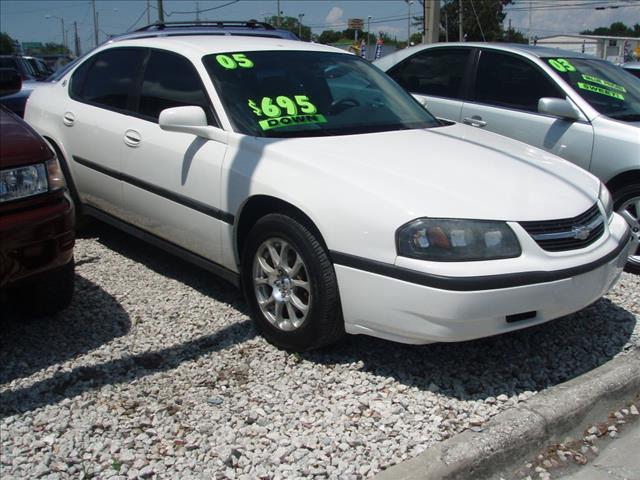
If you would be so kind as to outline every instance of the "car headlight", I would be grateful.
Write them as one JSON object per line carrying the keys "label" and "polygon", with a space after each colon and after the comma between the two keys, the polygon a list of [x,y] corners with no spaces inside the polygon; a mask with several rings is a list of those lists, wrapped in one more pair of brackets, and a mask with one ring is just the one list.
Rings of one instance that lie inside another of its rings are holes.
{"label": "car headlight", "polygon": [[5,202],[65,188],[65,182],[64,177],[56,157],[43,163],[0,170],[0,202]]}
{"label": "car headlight", "polygon": [[399,228],[396,235],[397,249],[398,255],[418,259],[434,261],[473,261],[510,258],[517,257],[521,254],[521,247],[513,231],[505,222],[476,220],[441,219],[422,218],[413,221]]}
{"label": "car headlight", "polygon": [[604,209],[606,216],[607,220],[610,222],[612,218],[613,212],[613,200],[611,195],[609,191],[605,185],[601,183],[599,197],[599,199]]}

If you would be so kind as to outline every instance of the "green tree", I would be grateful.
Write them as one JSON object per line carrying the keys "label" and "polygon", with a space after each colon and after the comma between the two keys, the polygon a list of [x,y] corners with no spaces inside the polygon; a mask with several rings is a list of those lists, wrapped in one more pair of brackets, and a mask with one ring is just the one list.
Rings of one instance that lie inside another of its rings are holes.
{"label": "green tree", "polygon": [[608,27],[599,27],[593,30],[586,30],[581,32],[581,34],[590,35],[614,36],[623,37],[640,37],[640,24],[634,24],[632,29],[622,22],[614,22]]}
{"label": "green tree", "polygon": [[519,43],[528,44],[528,38],[521,32],[512,28],[504,31],[502,41],[510,43]]}
{"label": "green tree", "polygon": [[[286,30],[290,31],[297,35],[301,34],[301,39],[307,41],[311,40],[311,28],[306,26],[302,23],[301,29],[299,19],[295,17],[281,16],[280,19],[280,28]],[[272,16],[265,19],[266,22],[272,25],[277,25],[277,16]]]}
{"label": "green tree", "polygon": [[422,43],[422,32],[414,32],[416,33],[412,33],[410,39],[410,43],[418,44]]}
{"label": "green tree", "polygon": [[318,42],[324,44],[330,44],[339,42],[342,36],[341,32],[336,31],[332,30],[324,30],[318,38]]}
{"label": "green tree", "polygon": [[15,53],[14,41],[7,33],[3,32],[0,35],[0,54],[11,54]]}

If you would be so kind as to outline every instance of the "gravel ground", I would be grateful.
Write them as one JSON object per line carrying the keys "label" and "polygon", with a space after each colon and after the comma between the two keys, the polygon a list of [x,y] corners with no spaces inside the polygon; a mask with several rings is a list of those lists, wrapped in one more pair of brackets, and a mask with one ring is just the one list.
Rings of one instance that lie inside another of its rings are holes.
{"label": "gravel ground", "polygon": [[465,343],[407,346],[364,337],[350,337],[330,349],[303,355],[289,354],[272,347],[256,334],[239,293],[207,273],[107,227],[99,225],[76,243],[77,289],[72,306],[54,318],[28,321],[11,314],[0,323],[0,476],[4,478],[269,478],[363,478],[421,452],[431,445],[468,428],[479,429],[488,418],[543,389],[574,377],[640,345],[640,277],[626,274],[608,297],[572,316],[512,334]]}

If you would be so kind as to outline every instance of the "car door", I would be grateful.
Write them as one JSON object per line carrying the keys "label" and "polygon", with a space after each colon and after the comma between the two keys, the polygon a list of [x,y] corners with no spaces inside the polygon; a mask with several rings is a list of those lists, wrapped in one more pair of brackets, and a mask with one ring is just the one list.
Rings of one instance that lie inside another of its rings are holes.
{"label": "car door", "polygon": [[459,121],[463,103],[462,99],[464,91],[467,86],[465,80],[469,76],[470,66],[471,49],[463,47],[455,48],[436,48],[424,50],[406,59],[387,72],[398,83],[411,93],[435,116],[446,120]]}
{"label": "car door", "polygon": [[221,225],[228,223],[228,216],[219,210],[221,169],[226,149],[226,145],[185,133],[162,131],[157,123],[160,111],[172,107],[196,105],[205,109],[210,124],[217,126],[217,121],[199,74],[194,66],[187,58],[169,51],[150,49],[145,56],[143,73],[137,87],[136,116],[128,116],[121,124],[120,140],[126,152],[123,156],[124,202],[128,221],[154,235],[214,261],[220,256]]}
{"label": "car door", "polygon": [[82,202],[119,218],[123,217],[122,204],[121,160],[124,148],[122,138],[123,124],[128,114],[127,110],[131,91],[142,59],[143,49],[137,48],[114,48],[99,53],[80,66],[72,75],[69,90],[69,100],[62,108],[60,121],[65,126],[62,130],[62,143],[67,153],[72,158],[68,159],[79,196]]}
{"label": "car door", "polygon": [[538,100],[543,97],[567,98],[562,90],[538,67],[532,61],[510,53],[482,49],[478,60],[477,73],[469,101],[465,102],[462,109],[462,122],[513,138],[556,154],[586,169],[589,169],[594,137],[593,128],[586,118],[573,121],[545,115],[538,113]]}

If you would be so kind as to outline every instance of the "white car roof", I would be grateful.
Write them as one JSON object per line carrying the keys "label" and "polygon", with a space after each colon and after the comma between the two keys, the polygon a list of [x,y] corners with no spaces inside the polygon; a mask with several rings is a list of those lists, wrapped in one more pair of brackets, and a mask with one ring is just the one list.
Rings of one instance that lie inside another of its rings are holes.
{"label": "white car roof", "polygon": [[216,53],[258,51],[286,50],[331,52],[338,53],[348,53],[337,48],[319,44],[276,38],[269,38],[252,36],[208,35],[187,35],[175,36],[159,36],[147,38],[139,38],[127,40],[121,40],[106,44],[104,48],[132,46],[170,50],[188,57],[195,57],[199,58],[205,55]]}

